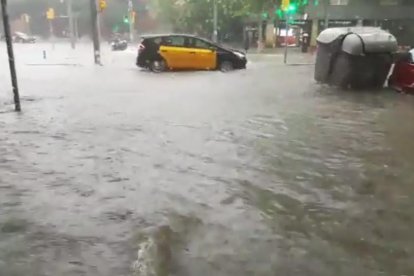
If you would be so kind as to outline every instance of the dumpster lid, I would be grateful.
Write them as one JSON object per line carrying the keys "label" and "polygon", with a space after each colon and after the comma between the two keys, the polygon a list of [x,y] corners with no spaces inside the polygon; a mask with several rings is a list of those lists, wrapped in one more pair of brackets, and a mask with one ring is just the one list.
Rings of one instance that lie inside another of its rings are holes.
{"label": "dumpster lid", "polygon": [[392,53],[397,51],[398,47],[397,42],[394,36],[389,33],[384,31],[379,32],[359,33],[355,33],[347,34],[343,41],[342,46],[343,51],[353,55],[359,55],[371,53]]}
{"label": "dumpster lid", "polygon": [[329,28],[321,32],[317,38],[317,41],[324,44],[327,44],[332,42],[340,37],[345,36],[345,35],[350,33],[354,33],[358,35],[366,35],[380,33],[387,33],[387,32],[377,27],[340,27],[338,28]]}

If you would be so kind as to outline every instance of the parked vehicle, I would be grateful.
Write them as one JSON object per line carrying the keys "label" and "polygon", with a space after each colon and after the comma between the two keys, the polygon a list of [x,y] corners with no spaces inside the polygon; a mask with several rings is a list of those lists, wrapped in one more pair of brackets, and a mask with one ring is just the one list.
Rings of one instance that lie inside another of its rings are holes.
{"label": "parked vehicle", "polygon": [[288,45],[288,46],[293,47],[297,46],[297,39],[296,37],[293,29],[289,29],[288,31],[285,29],[281,29],[279,35],[277,35],[277,44],[281,46],[286,46],[286,41]]}
{"label": "parked vehicle", "polygon": [[149,69],[155,72],[159,72],[167,70],[183,69],[206,70],[214,70],[229,71],[235,69],[242,69],[246,68],[247,59],[244,53],[239,51],[224,47],[215,43],[202,38],[190,35],[168,34],[166,35],[150,35],[142,37],[142,41],[139,47],[136,64],[140,67]]}
{"label": "parked vehicle", "polygon": [[118,38],[111,41],[111,47],[112,51],[122,51],[126,50],[128,46],[128,42],[126,40],[122,40]]}
{"label": "parked vehicle", "polygon": [[36,42],[36,38],[32,36],[27,35],[27,34],[20,32],[15,32],[13,36],[13,42],[18,43],[34,43]]}
{"label": "parked vehicle", "polygon": [[410,93],[414,93],[414,50],[409,51],[411,52],[401,53],[397,55],[393,71],[388,81],[388,86],[400,92]]}
{"label": "parked vehicle", "polygon": [[394,36],[378,28],[370,27],[354,27],[350,28],[332,28],[324,30],[317,38],[318,46],[315,69],[315,80],[319,82],[325,83],[345,88],[378,88],[383,87],[390,69],[393,62],[392,55],[398,50],[397,42]]}

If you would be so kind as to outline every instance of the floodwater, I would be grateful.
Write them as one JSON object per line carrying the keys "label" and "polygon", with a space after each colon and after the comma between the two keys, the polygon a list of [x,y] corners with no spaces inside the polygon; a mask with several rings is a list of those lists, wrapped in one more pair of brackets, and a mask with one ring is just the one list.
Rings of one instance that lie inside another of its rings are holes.
{"label": "floodwater", "polygon": [[283,66],[279,55],[251,56],[248,70],[225,74],[218,72],[190,72],[154,74],[134,68],[134,52],[106,53],[105,66],[97,68],[90,66],[92,50],[80,48],[76,54],[61,61],[58,44],[49,61],[39,59],[42,45],[18,45],[17,50],[23,113],[8,112],[12,107],[4,49],[0,47],[0,159],[0,276],[88,275],[121,276],[199,276],[210,275],[271,276],[414,275],[414,139],[414,97],[387,91],[340,91],[313,83],[311,66]]}

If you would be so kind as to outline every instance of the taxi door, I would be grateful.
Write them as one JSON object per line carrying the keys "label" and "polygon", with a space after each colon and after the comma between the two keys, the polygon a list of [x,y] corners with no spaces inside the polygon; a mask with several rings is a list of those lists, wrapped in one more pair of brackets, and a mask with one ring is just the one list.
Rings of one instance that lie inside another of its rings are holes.
{"label": "taxi door", "polygon": [[211,70],[216,68],[217,64],[217,55],[215,47],[209,43],[203,40],[195,38],[193,38],[189,46],[189,51],[193,57],[193,69]]}
{"label": "taxi door", "polygon": [[186,38],[182,36],[172,36],[168,37],[165,37],[159,49],[159,54],[164,58],[166,62],[168,67],[174,69],[184,69],[191,68],[192,63],[191,61],[193,56],[186,45]]}

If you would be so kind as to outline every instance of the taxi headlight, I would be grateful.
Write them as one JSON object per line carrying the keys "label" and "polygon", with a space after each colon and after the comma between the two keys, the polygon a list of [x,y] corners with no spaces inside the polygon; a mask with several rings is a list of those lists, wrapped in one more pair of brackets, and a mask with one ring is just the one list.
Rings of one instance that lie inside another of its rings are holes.
{"label": "taxi headlight", "polygon": [[245,58],[245,55],[239,52],[233,52],[238,58],[243,59]]}

